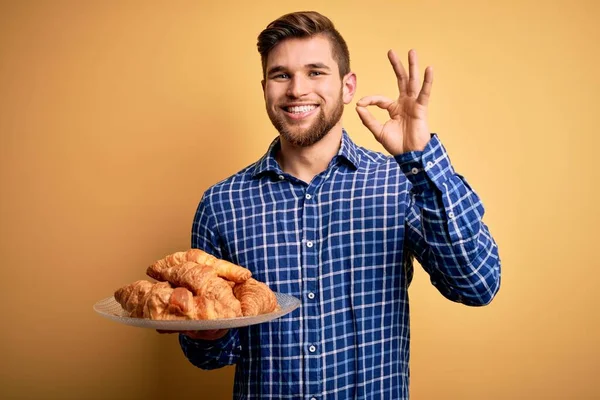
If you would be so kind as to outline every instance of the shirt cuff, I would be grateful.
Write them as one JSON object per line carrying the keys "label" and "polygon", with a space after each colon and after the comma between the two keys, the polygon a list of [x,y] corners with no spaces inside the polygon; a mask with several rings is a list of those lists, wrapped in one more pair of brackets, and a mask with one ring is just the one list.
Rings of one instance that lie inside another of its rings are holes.
{"label": "shirt cuff", "polygon": [[432,185],[439,190],[443,190],[443,183],[447,181],[455,173],[446,150],[441,143],[437,134],[433,133],[430,140],[426,145],[423,151],[413,151],[394,156],[400,167],[403,172],[412,184],[414,192],[420,193],[432,188]]}

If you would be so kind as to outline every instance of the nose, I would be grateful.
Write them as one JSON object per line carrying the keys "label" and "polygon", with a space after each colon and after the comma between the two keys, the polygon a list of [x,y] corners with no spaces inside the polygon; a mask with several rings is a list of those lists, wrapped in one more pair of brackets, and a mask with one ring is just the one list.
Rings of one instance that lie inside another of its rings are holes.
{"label": "nose", "polygon": [[310,92],[310,82],[306,79],[300,76],[294,76],[290,81],[287,89],[287,93],[288,97],[295,98],[300,98]]}

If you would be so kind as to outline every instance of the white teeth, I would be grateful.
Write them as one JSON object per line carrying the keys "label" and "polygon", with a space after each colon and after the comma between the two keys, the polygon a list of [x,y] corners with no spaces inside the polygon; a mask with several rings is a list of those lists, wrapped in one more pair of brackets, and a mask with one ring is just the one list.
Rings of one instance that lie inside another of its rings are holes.
{"label": "white teeth", "polygon": [[287,107],[288,112],[295,113],[303,113],[308,112],[316,108],[316,105],[304,105],[302,106],[297,106]]}

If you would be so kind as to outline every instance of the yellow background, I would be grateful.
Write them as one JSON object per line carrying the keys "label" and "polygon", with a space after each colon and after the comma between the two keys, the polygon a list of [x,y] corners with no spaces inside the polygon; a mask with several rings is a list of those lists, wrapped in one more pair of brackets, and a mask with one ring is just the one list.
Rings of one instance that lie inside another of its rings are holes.
{"label": "yellow background", "polygon": [[[465,176],[486,204],[486,220],[499,244],[503,263],[502,288],[490,307],[470,308],[442,299],[420,268],[410,289],[412,309],[412,399],[501,399],[600,399],[600,331],[597,288],[600,277],[598,256],[598,135],[600,38],[598,24],[600,7],[596,1],[448,1],[303,1],[296,6],[281,1],[10,1],[0,2],[0,235],[1,267],[0,399],[230,399],[234,368],[205,372],[192,367],[180,352],[176,337],[117,324],[93,313],[92,305],[126,283],[143,278],[146,265],[171,252],[187,248],[194,211],[204,189],[258,159],[276,134],[265,113],[260,86],[261,73],[255,38],[268,22],[287,12],[313,8],[331,17],[348,42],[358,82],[357,99],[370,94],[396,95],[396,82],[385,52],[393,47],[406,59],[408,48],[416,47],[422,65],[435,67],[429,124],[443,139],[458,172]],[[359,145],[381,150],[355,113],[353,104],[346,109],[345,126]]]}

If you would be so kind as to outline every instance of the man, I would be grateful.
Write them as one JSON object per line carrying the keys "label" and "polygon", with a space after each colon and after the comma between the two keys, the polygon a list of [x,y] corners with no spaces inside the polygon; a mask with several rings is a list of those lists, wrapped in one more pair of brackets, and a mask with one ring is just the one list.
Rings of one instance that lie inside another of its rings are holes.
{"label": "man", "polygon": [[[180,334],[180,344],[191,363],[206,370],[236,364],[234,399],[407,399],[409,395],[409,311],[407,290],[412,277],[412,260],[415,256],[430,276],[432,284],[448,299],[471,306],[487,305],[499,290],[500,264],[497,247],[482,219],[484,211],[481,202],[461,176],[455,173],[438,136],[429,132],[426,115],[433,74],[431,68],[425,69],[424,82],[420,88],[416,53],[409,52],[409,75],[394,52],[387,53],[398,81],[399,97],[395,101],[377,95],[359,100],[356,108],[360,119],[389,153],[385,155],[356,146],[342,126],[343,107],[352,101],[356,87],[356,76],[350,69],[347,45],[328,19],[313,11],[285,15],[270,24],[259,36],[258,45],[263,67],[263,90],[268,116],[279,133],[262,159],[207,190],[199,204],[193,225],[192,246],[250,269],[255,278],[266,283],[272,290],[295,296],[303,301],[300,308],[282,318],[245,328]],[[386,109],[391,117],[384,125],[377,122],[366,108],[373,105]]]}

